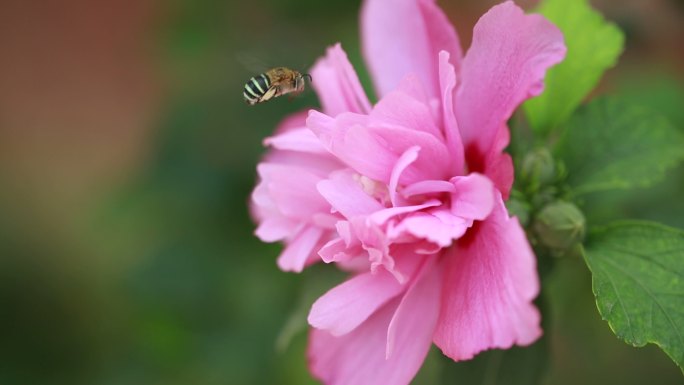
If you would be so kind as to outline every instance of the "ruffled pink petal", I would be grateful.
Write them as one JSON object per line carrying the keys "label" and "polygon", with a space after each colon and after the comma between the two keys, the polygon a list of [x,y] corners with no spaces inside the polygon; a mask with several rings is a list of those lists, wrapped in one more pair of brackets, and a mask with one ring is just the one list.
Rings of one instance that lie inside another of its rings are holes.
{"label": "ruffled pink petal", "polygon": [[380,210],[375,212],[368,217],[368,222],[377,225],[382,225],[390,219],[399,215],[415,212],[426,208],[438,206],[443,203],[436,199],[432,199],[418,205],[404,206],[396,207],[392,207]]}
{"label": "ruffled pink petal", "polygon": [[439,313],[442,275],[436,265],[436,256],[427,258],[420,274],[403,297],[390,322],[387,334],[386,358],[390,359],[395,354],[403,355],[402,360],[410,364],[421,364],[425,357],[430,345]]}
{"label": "ruffled pink petal", "polygon": [[267,184],[268,183],[261,179],[251,194],[251,207],[252,215],[259,221],[274,214],[279,214],[278,209],[269,194],[269,190]]}
{"label": "ruffled pink petal", "polygon": [[366,113],[370,112],[371,106],[357,75],[340,44],[338,43],[328,49],[326,55],[317,61],[311,71],[312,81],[312,86],[316,90],[324,112],[332,117],[344,112]]}
{"label": "ruffled pink petal", "polygon": [[515,344],[523,346],[530,344],[541,336],[540,314],[532,302],[539,292],[539,283],[536,271],[536,260],[521,226],[515,218],[509,218],[501,196],[497,198],[495,208],[485,221],[477,223],[445,258],[445,271],[441,311],[433,340],[446,355],[455,360],[469,359],[479,352],[491,348],[508,348]]}
{"label": "ruffled pink petal", "polygon": [[438,107],[438,100],[428,94],[423,83],[417,75],[412,73],[407,75],[402,78],[396,90],[397,91],[408,95],[419,102],[430,107],[430,111],[433,115],[434,121],[438,121],[439,114],[437,113],[436,107]]}
{"label": "ruffled pink petal", "polygon": [[[442,141],[444,140],[442,133],[437,125],[429,105],[419,100],[420,96],[415,97],[402,90],[400,91],[394,91],[384,96],[374,107],[370,115],[370,119],[369,124],[377,124],[394,125],[421,131],[428,133]],[[406,79],[402,83],[408,85],[410,79]]]}
{"label": "ruffled pink petal", "polygon": [[[296,232],[300,230],[303,224],[308,223],[327,229],[333,229],[338,218],[331,218],[330,207],[315,189],[317,181],[321,180],[323,175],[327,176],[331,170],[341,166],[328,155],[324,156],[286,151],[274,151],[267,158],[275,163],[262,162],[259,166],[261,180],[252,193],[250,209],[251,214],[259,224],[255,234],[262,240],[268,242],[292,238]],[[298,175],[293,178],[288,178],[288,174]],[[310,204],[303,208],[303,201]],[[293,183],[302,183],[293,187]],[[311,195],[313,190],[315,194]]]}
{"label": "ruffled pink petal", "polygon": [[261,220],[255,232],[255,235],[264,242],[274,242],[285,239],[290,236],[297,225],[295,221],[281,216],[274,215],[272,216],[268,216]]}
{"label": "ruffled pink petal", "polygon": [[312,109],[307,120],[307,125],[318,137],[324,147],[342,161],[348,164],[362,174],[374,179],[376,175],[385,176],[389,179],[390,171],[396,161],[396,157],[380,146],[372,135],[365,127],[368,118],[364,115],[342,114],[335,119]]}
{"label": "ruffled pink petal", "polygon": [[366,273],[370,268],[370,263],[365,256],[358,256],[360,257],[353,258],[347,261],[336,262],[335,266],[342,271],[355,274]]}
{"label": "ruffled pink petal", "polygon": [[[340,337],[333,336],[327,331],[312,328],[309,335],[309,344],[307,354],[311,373],[325,385],[361,385],[384,384],[393,385],[386,381],[386,376],[394,372],[397,358],[392,361],[385,360],[386,334],[389,323],[400,300],[399,297],[383,306],[352,332]],[[411,378],[407,378],[402,384],[408,384]]]}
{"label": "ruffled pink petal", "polygon": [[277,264],[280,269],[284,271],[301,272],[307,264],[316,260],[318,255],[315,252],[323,234],[324,230],[320,228],[312,226],[305,226],[292,240],[287,242],[283,251],[277,259]]}
{"label": "ruffled pink petal", "polygon": [[295,151],[318,154],[328,154],[327,150],[323,147],[317,137],[306,127],[299,128],[294,128],[275,136],[269,137],[264,140],[264,145],[272,147],[279,150],[284,150]]}
{"label": "ruffled pink petal", "polygon": [[408,186],[402,190],[402,194],[407,198],[412,196],[424,194],[440,193],[445,192],[455,192],[455,187],[451,182],[439,180],[426,180],[417,182]]}
{"label": "ruffled pink petal", "polygon": [[362,258],[369,259],[365,256],[366,252],[363,249],[360,240],[356,237],[349,221],[338,220],[334,227],[337,231],[337,237],[324,245],[318,252],[319,255],[325,263],[335,262],[340,263],[346,263],[358,258]]}
{"label": "ruffled pink petal", "polygon": [[354,237],[351,223],[348,221],[339,220],[335,225],[337,232],[340,237],[345,243],[346,247],[351,247],[358,244],[358,240]]}
{"label": "ruffled pink petal", "polygon": [[449,53],[443,50],[439,54],[439,74],[442,106],[442,110],[444,133],[452,161],[451,175],[462,175],[464,172],[465,161],[463,144],[454,111],[454,95],[456,84],[456,73],[454,67],[449,61]]}
{"label": "ruffled pink petal", "polygon": [[334,213],[315,213],[311,218],[310,224],[326,229],[334,230],[336,223],[340,220],[339,216]]}
{"label": "ruffled pink petal", "polygon": [[391,173],[389,187],[388,185],[389,191],[390,199],[393,206],[398,206],[399,203],[397,197],[397,190],[399,182],[399,179],[404,170],[417,159],[420,148],[416,146],[413,146],[406,150],[399,158]]}
{"label": "ruffled pink petal", "polygon": [[439,98],[438,54],[442,49],[451,53],[453,62],[457,67],[460,61],[461,49],[456,32],[446,17],[433,0],[365,0],[361,13],[361,29],[363,53],[380,98],[396,88],[403,77],[409,74],[417,74],[431,97]]}
{"label": "ruffled pink petal", "polygon": [[351,114],[342,114],[335,119],[311,110],[307,123],[308,127],[316,134],[327,149],[345,163],[361,174],[385,184],[389,183],[391,172],[399,157],[408,149],[418,145],[421,149],[418,159],[409,166],[402,174],[401,183],[407,184],[426,179],[444,179],[449,177],[449,155],[446,147],[442,141],[434,136],[425,132],[394,125],[376,123],[370,126],[362,117]]}
{"label": "ruffled pink petal", "polygon": [[461,237],[473,223],[453,214],[449,210],[443,209],[437,209],[426,212],[421,212],[410,215],[403,219],[393,230],[390,236],[395,237],[399,234],[406,233],[410,234],[416,238],[426,240],[436,244],[443,248],[448,247],[452,244],[454,240]]}
{"label": "ruffled pink petal", "polygon": [[321,178],[305,169],[282,164],[268,163],[262,163],[257,166],[258,173],[268,191],[268,195],[278,209],[284,216],[295,219],[308,220],[316,213],[325,213],[330,211],[330,205],[326,201],[319,193],[316,187]]}
{"label": "ruffled pink petal", "polygon": [[340,337],[335,337],[324,331],[313,329],[310,334],[308,352],[310,369],[314,375],[327,385],[406,385],[410,383],[422,364],[430,347],[435,323],[439,309],[439,291],[440,279],[435,269],[426,269],[425,274],[413,285],[402,299],[397,298],[387,303],[351,332]]}
{"label": "ruffled pink petal", "polygon": [[322,154],[310,152],[293,151],[285,150],[274,150],[267,153],[263,160],[260,164],[278,164],[284,166],[296,167],[323,178],[327,177],[332,172],[340,169],[345,166],[328,152]]}
{"label": "ruffled pink petal", "polygon": [[306,122],[306,126],[314,132],[314,133],[319,139],[321,143],[326,149],[330,150],[333,144],[334,139],[337,139],[336,132],[340,127],[353,126],[367,126],[369,120],[367,115],[354,113],[343,113],[333,117],[315,110],[310,110]]}
{"label": "ruffled pink petal", "polygon": [[309,324],[315,328],[325,330],[335,336],[343,335],[353,330],[378,309],[405,289],[387,270],[378,270],[375,274],[369,273],[360,274],[348,280],[327,292],[314,303],[308,317]]}
{"label": "ruffled pink petal", "polygon": [[461,82],[455,102],[455,109],[460,131],[470,161],[471,151],[480,156],[486,155],[492,146],[498,131],[510,117],[519,104],[530,97],[538,95],[543,89],[543,79],[547,69],[558,63],[564,58],[566,50],[563,37],[558,28],[540,15],[525,15],[522,10],[511,1],[507,1],[490,9],[475,25],[472,44],[463,61],[461,71]]}
{"label": "ruffled pink petal", "polygon": [[258,226],[255,231],[255,235],[264,242],[274,242],[286,239],[297,231],[301,221],[296,219],[288,218],[281,213],[276,205],[270,197],[268,188],[265,182],[261,181],[252,192],[249,210],[252,217],[258,222]]}
{"label": "ruffled pink petal", "polygon": [[390,253],[390,241],[381,227],[372,222],[365,216],[358,216],[349,220],[354,236],[361,242],[363,249],[367,254],[370,265],[371,272],[376,272],[382,267],[394,275],[398,282],[403,283],[407,280],[407,276],[400,271],[396,266],[395,259]]}
{"label": "ruffled pink petal", "polygon": [[[318,254],[325,263],[338,262],[344,262],[349,261],[358,255],[355,252],[354,254],[350,253],[349,247],[346,246],[344,240],[337,238],[330,241],[323,246],[318,252]],[[362,248],[358,247],[359,254]]]}
{"label": "ruffled pink petal", "polygon": [[453,177],[450,181],[454,184],[455,190],[452,194],[452,203],[451,212],[455,215],[474,220],[484,220],[491,212],[495,203],[495,191],[494,184],[486,177],[477,173],[472,173],[466,176]]}
{"label": "ruffled pink petal", "polygon": [[319,182],[317,186],[319,192],[333,208],[345,217],[349,219],[359,216],[368,215],[384,208],[381,204],[363,190],[361,185],[356,181],[350,173],[345,171],[332,174],[330,178]]}

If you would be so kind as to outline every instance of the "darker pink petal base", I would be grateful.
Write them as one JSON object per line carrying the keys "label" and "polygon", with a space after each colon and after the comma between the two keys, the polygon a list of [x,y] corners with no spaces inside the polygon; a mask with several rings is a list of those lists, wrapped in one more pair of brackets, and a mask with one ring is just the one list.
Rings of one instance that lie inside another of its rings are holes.
{"label": "darker pink petal base", "polygon": [[473,234],[459,241],[455,249],[446,256],[441,311],[435,334],[434,341],[446,355],[457,361],[471,358],[481,351],[493,348],[509,348],[515,344],[523,346],[529,345],[541,336],[540,314],[532,302],[540,290],[536,269],[536,261],[522,228],[516,218],[509,218],[500,196],[491,215],[472,230]]}

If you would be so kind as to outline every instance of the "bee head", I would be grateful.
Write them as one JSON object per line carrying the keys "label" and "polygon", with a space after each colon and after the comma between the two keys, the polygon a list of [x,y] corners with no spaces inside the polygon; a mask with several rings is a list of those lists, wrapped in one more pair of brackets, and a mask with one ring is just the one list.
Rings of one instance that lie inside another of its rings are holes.
{"label": "bee head", "polygon": [[305,83],[305,79],[308,78],[310,83],[312,80],[311,75],[309,74],[298,74],[298,76],[296,76],[295,83],[295,88],[299,91],[305,90],[304,89]]}

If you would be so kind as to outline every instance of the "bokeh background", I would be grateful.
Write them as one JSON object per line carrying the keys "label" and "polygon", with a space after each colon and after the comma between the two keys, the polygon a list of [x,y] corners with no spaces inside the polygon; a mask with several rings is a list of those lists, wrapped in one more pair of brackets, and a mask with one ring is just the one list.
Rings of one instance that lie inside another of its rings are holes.
{"label": "bokeh background", "polygon": [[[283,65],[301,69],[309,68],[328,46],[340,40],[369,90],[359,46],[358,23],[359,0],[100,0],[1,0],[0,5],[0,384],[236,384],[315,384],[306,371],[304,315],[311,300],[342,278],[321,266],[301,275],[281,273],[274,265],[279,246],[262,244],[254,237],[246,203],[255,181],[255,166],[263,152],[261,142],[286,114],[318,105],[313,92],[249,108],[242,100],[243,83],[266,67]],[[518,368],[532,371],[538,361],[548,363],[544,384],[684,384],[680,370],[656,347],[634,349],[617,340],[595,310],[587,267],[579,259],[564,259],[544,282],[547,332],[540,360]],[[593,0],[593,4],[627,33],[627,47],[618,67],[607,73],[597,92],[616,94],[658,110],[684,131],[684,1],[672,0]],[[591,223],[601,223],[617,216],[652,219],[684,229],[684,167],[680,167],[655,189],[601,196],[586,212]],[[477,367],[496,372],[501,353],[488,353],[456,369],[445,370],[446,361],[434,349],[415,384],[468,383],[448,376]],[[497,1],[440,0],[455,25],[467,48],[475,20]],[[533,1],[520,2],[530,10]]]}

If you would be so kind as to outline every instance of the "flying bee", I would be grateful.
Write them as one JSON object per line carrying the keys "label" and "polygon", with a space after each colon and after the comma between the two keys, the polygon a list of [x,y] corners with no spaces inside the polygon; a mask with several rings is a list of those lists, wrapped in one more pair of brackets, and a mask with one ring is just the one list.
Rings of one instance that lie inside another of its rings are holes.
{"label": "flying bee", "polygon": [[311,81],[311,76],[285,67],[278,67],[269,70],[257,76],[251,78],[245,85],[243,93],[246,102],[250,105],[265,102],[273,98],[290,93],[301,93],[304,89],[306,77]]}

